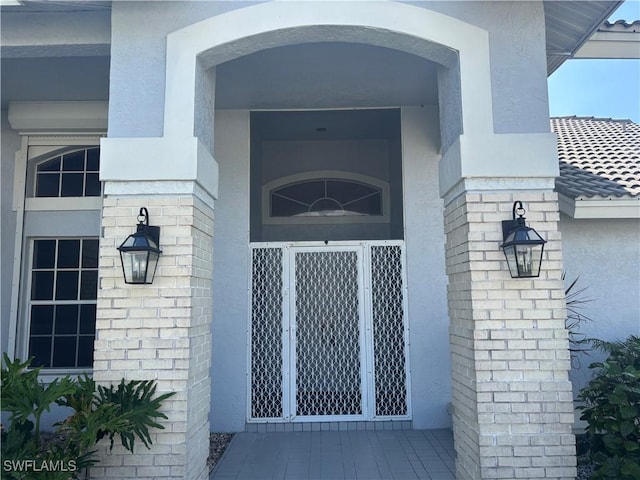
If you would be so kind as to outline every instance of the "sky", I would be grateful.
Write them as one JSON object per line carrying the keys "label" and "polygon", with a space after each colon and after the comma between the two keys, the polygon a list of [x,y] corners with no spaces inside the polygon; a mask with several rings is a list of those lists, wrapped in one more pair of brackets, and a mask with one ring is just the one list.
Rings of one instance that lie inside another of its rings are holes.
{"label": "sky", "polygon": [[[600,60],[578,59],[569,59],[548,78],[550,116],[568,116],[572,115],[605,118],[628,119],[640,124],[640,59],[624,59],[620,60],[606,59]],[[640,0],[626,0],[609,19],[610,23],[623,18],[629,23],[640,19]]]}

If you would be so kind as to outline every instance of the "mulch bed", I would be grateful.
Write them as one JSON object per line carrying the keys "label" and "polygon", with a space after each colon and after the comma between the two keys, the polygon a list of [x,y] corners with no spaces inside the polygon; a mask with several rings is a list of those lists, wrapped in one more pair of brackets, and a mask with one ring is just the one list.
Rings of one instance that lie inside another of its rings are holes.
{"label": "mulch bed", "polygon": [[222,456],[233,436],[233,434],[229,433],[222,433],[210,432],[210,446],[209,455],[207,463],[210,472],[211,472]]}

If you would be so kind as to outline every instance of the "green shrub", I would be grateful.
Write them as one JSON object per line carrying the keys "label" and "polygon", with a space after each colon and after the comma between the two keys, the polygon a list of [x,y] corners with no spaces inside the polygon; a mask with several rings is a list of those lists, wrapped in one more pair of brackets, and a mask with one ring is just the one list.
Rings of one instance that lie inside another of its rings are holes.
{"label": "green shrub", "polygon": [[[569,348],[571,356],[572,367],[577,368],[581,368],[581,358],[583,354],[588,356],[591,349],[591,342],[581,331],[585,323],[592,321],[583,311],[585,305],[593,300],[586,296],[587,287],[577,286],[581,277],[576,277],[565,289],[567,316],[565,320],[565,325],[569,335]],[[564,272],[561,279],[565,280],[566,276]]]}
{"label": "green shrub", "polygon": [[608,358],[602,362],[593,363],[590,367],[595,370],[594,378],[580,392],[578,398],[584,404],[578,408],[582,411],[581,419],[588,422],[587,434],[590,440],[590,458],[595,468],[592,479],[640,480],[640,337],[630,336],[626,341],[616,342],[593,341],[594,347],[608,353]]}
{"label": "green shrub", "polygon": [[[78,477],[79,473],[97,462],[94,446],[101,438],[109,437],[113,449],[114,438],[119,437],[122,444],[127,450],[133,452],[135,437],[139,438],[147,448],[152,444],[149,428],[164,429],[156,420],[168,418],[159,411],[162,402],[175,393],[167,393],[154,398],[156,386],[154,381],[121,381],[117,388],[98,386],[87,376],[76,379],[67,376],[45,385],[38,380],[40,368],[29,369],[30,361],[10,360],[5,353],[3,367],[1,372],[2,386],[0,397],[2,410],[10,413],[8,429],[2,431],[2,479],[20,479],[65,480]],[[55,424],[56,434],[53,441],[44,447],[41,442],[40,424],[42,415],[55,404],[71,408],[72,414],[63,421]],[[35,462],[37,472],[32,468],[15,468],[26,460]],[[45,465],[55,465],[56,469],[42,470]]]}

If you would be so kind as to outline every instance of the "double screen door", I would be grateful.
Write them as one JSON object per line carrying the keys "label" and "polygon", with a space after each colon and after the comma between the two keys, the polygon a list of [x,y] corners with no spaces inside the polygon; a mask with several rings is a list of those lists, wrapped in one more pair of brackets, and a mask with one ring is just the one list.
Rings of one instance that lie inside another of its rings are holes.
{"label": "double screen door", "polygon": [[252,244],[250,347],[249,421],[327,421],[368,420],[386,418],[409,419],[405,300],[403,242],[386,241],[382,242],[349,242],[338,244]]}

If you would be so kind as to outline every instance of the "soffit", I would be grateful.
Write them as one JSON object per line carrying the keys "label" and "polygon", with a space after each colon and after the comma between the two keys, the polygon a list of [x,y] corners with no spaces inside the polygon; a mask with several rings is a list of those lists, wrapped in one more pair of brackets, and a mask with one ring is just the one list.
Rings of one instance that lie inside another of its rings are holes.
{"label": "soffit", "polygon": [[547,62],[548,75],[552,74],[565,60],[572,57],[575,53],[610,15],[624,2],[620,1],[597,1],[593,0],[569,1],[559,1],[547,0],[543,2],[545,15]]}

